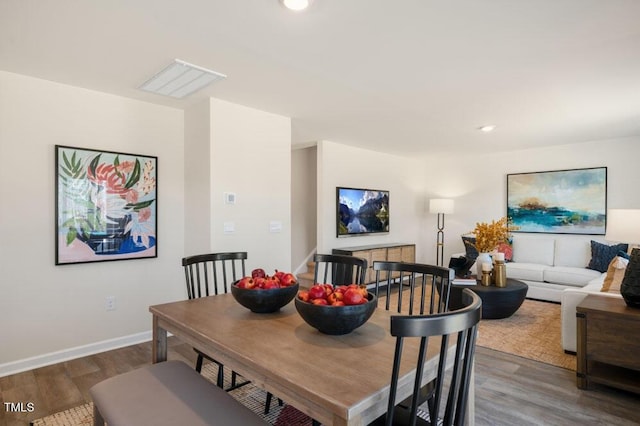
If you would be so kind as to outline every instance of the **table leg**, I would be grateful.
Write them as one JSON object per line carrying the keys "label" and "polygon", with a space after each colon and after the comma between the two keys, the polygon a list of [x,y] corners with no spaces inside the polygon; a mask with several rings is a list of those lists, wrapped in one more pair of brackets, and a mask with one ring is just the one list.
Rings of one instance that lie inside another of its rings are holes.
{"label": "table leg", "polygon": [[152,362],[155,363],[162,362],[167,360],[167,331],[159,326],[157,317],[153,315],[152,346]]}

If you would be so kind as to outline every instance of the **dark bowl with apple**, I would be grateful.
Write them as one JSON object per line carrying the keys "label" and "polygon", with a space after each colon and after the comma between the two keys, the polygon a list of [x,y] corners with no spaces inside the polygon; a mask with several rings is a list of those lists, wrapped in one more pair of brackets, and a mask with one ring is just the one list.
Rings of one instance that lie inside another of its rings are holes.
{"label": "dark bowl with apple", "polygon": [[298,312],[305,322],[322,333],[330,335],[342,335],[350,333],[367,322],[377,307],[377,297],[368,291],[367,302],[357,305],[334,306],[326,305],[317,305],[310,302],[303,301],[296,297],[295,302],[295,306]]}
{"label": "dark bowl with apple", "polygon": [[276,312],[289,303],[296,295],[299,289],[298,282],[290,286],[267,289],[254,288],[250,289],[237,287],[237,282],[231,286],[231,293],[238,303],[255,313],[269,313]]}

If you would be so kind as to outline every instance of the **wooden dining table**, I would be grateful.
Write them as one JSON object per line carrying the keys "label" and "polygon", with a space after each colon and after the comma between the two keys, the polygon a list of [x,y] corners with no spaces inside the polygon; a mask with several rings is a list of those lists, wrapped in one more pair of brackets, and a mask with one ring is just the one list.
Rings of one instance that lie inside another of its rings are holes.
{"label": "wooden dining table", "polygon": [[[209,355],[226,366],[324,425],[366,425],[386,412],[395,344],[395,338],[390,335],[390,318],[393,313],[378,307],[367,323],[346,335],[335,336],[323,334],[310,326],[302,319],[291,302],[276,313],[264,314],[253,313],[236,302],[231,293],[157,305],[148,308],[153,315],[153,334],[152,355],[154,363],[167,360],[167,332]],[[411,394],[415,369],[415,358],[405,358],[417,354],[417,342],[406,341],[398,392],[398,402]],[[430,345],[424,372],[424,383],[436,376],[439,345],[434,339]],[[467,411],[467,424],[473,424],[474,397],[472,378]]]}

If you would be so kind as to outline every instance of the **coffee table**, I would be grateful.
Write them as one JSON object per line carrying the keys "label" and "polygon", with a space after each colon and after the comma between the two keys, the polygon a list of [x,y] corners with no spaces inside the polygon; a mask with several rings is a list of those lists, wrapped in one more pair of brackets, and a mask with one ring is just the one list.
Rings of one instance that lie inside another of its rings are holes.
{"label": "coffee table", "polygon": [[450,306],[453,310],[462,306],[461,298],[462,288],[468,288],[475,292],[482,300],[482,319],[499,319],[509,317],[515,313],[525,300],[528,289],[528,285],[521,281],[515,279],[507,278],[506,287],[486,286],[481,286],[478,280],[476,285],[457,285],[453,284],[451,288]]}

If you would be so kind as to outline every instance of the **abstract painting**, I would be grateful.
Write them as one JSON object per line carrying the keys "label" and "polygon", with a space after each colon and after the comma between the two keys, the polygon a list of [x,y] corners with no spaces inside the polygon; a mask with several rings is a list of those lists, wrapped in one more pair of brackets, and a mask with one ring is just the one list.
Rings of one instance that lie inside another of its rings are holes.
{"label": "abstract painting", "polygon": [[56,264],[80,263],[157,257],[157,157],[105,151],[56,145]]}
{"label": "abstract painting", "polygon": [[519,228],[515,232],[577,234],[604,235],[606,227],[607,187],[607,167],[512,174],[507,175],[507,215],[512,225]]}

